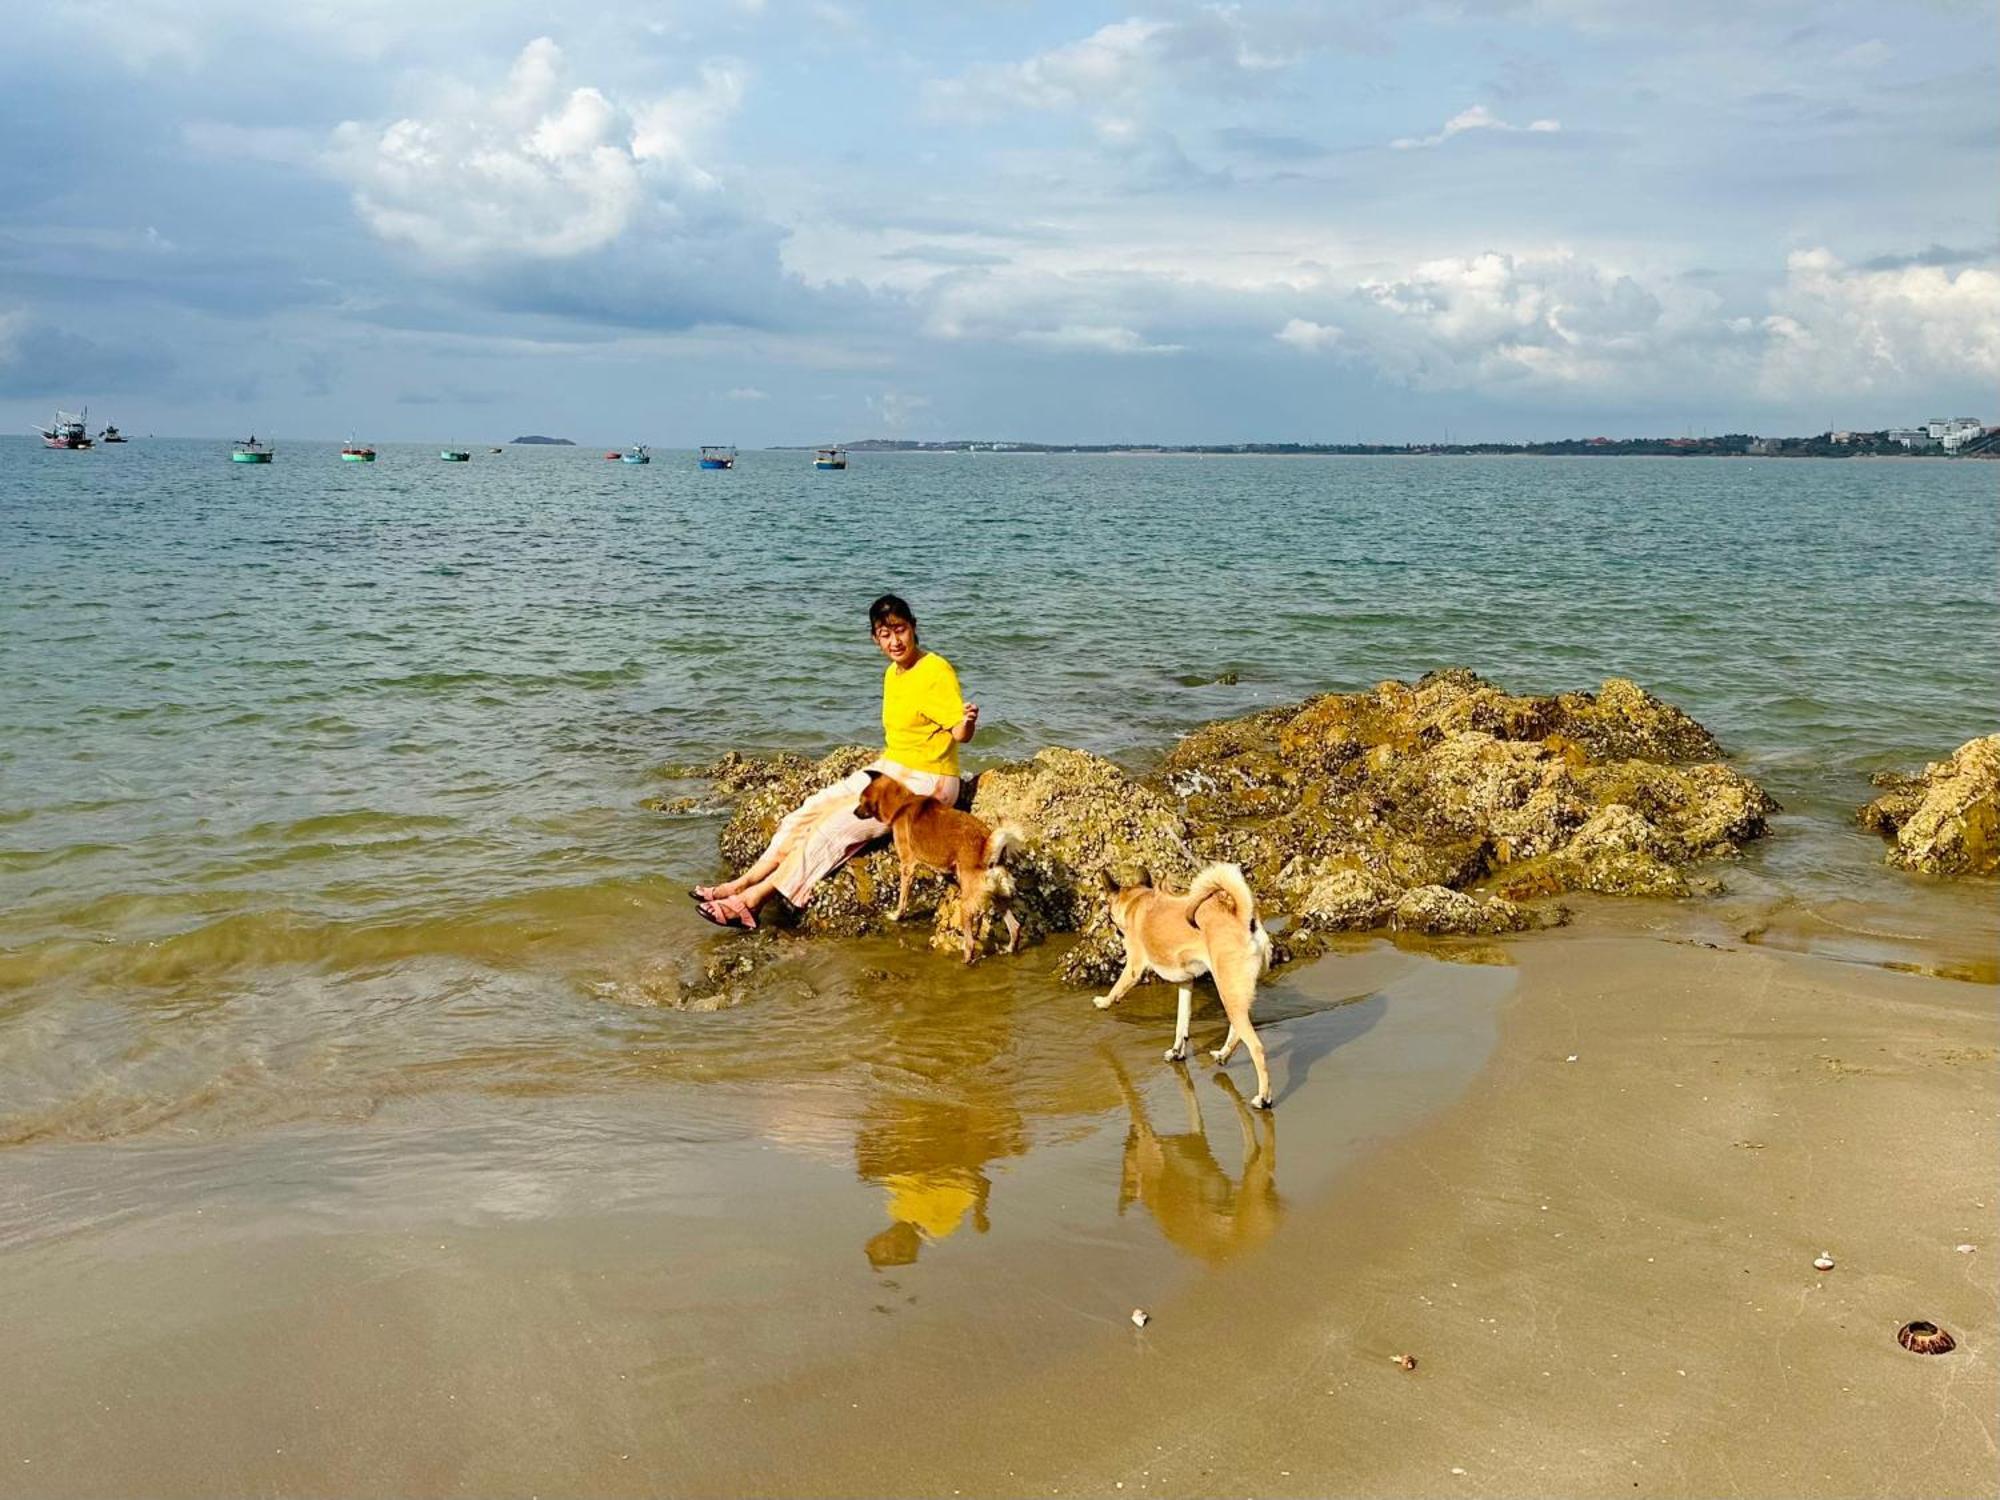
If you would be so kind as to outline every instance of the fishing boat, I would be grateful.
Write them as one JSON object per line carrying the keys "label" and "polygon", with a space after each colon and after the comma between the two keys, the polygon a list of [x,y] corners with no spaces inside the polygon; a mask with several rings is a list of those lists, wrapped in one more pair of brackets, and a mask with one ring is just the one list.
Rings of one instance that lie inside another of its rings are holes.
{"label": "fishing boat", "polygon": [[105,444],[121,444],[129,441],[115,425],[107,425],[100,434],[98,440]]}
{"label": "fishing boat", "polygon": [[259,441],[253,435],[234,444],[230,455],[233,463],[268,464],[273,461],[275,449],[270,445]]}
{"label": "fishing boat", "polygon": [[440,461],[454,463],[468,463],[471,455],[469,450],[447,448],[440,451],[439,456]]}
{"label": "fishing boat", "polygon": [[699,466],[703,469],[724,470],[733,469],[737,459],[737,449],[730,445],[703,445],[699,451]]}
{"label": "fishing boat", "polygon": [[814,468],[821,471],[844,470],[848,462],[846,450],[837,447],[818,449],[814,461]]}
{"label": "fishing boat", "polygon": [[489,454],[499,454],[503,453],[503,448],[499,446],[493,446],[489,447]]}
{"label": "fishing boat", "polygon": [[376,450],[369,446],[355,443],[351,438],[340,451],[340,459],[345,462],[375,462],[377,457]]}
{"label": "fishing boat", "polygon": [[619,456],[622,462],[628,464],[649,464],[651,460],[649,451],[646,445],[635,444],[623,451]]}
{"label": "fishing boat", "polygon": [[47,447],[68,450],[84,450],[94,447],[87,430],[87,407],[83,413],[71,413],[58,410],[51,425],[37,429]]}

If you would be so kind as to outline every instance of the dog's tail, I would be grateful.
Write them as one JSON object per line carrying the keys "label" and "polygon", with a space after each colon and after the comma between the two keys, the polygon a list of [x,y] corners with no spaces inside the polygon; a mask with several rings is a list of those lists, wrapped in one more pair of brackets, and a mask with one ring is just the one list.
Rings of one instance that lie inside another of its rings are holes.
{"label": "dog's tail", "polygon": [[1257,926],[1255,899],[1239,867],[1229,863],[1217,863],[1208,866],[1196,875],[1189,889],[1189,917],[1191,921],[1204,902],[1213,901],[1234,911],[1249,929]]}
{"label": "dog's tail", "polygon": [[1002,823],[993,829],[986,842],[982,863],[989,868],[1000,866],[1008,854],[1024,846],[1024,836],[1016,826],[1008,823]]}
{"label": "dog's tail", "polygon": [[1003,866],[1006,855],[1024,846],[1024,836],[1015,825],[1003,823],[992,830],[987,839],[982,856],[984,895],[986,899],[1004,902],[1010,900],[1016,893],[1015,877]]}

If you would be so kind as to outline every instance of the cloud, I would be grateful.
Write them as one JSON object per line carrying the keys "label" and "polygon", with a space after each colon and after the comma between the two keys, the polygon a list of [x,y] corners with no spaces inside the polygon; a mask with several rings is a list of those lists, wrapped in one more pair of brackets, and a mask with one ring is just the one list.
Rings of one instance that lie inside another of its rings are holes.
{"label": "cloud", "polygon": [[1865,391],[1920,397],[1942,387],[1985,386],[2000,378],[2000,273],[1993,265],[1965,267],[1954,274],[1940,265],[1916,263],[1888,269],[1849,268],[1823,247],[1794,253],[1788,258],[1786,282],[1772,297],[1773,312],[1761,323],[1770,340],[1761,375],[1765,393],[1783,398]]}
{"label": "cloud", "polygon": [[1182,352],[1183,345],[1151,343],[1134,330],[1122,326],[1066,324],[1056,328],[1023,331],[1014,336],[1018,342],[1047,349],[1120,355],[1164,355]]}
{"label": "cloud", "polygon": [[929,397],[895,391],[885,391],[879,395],[866,397],[866,403],[889,431],[900,431],[906,428],[915,415],[932,404]]}
{"label": "cloud", "polygon": [[1535,393],[1540,398],[1617,400],[1694,384],[1705,390],[1748,378],[1756,351],[1755,336],[1722,316],[1720,299],[1710,291],[1667,277],[1656,284],[1563,250],[1519,255],[1497,252],[1420,262],[1397,275],[1367,279],[1320,299],[1331,316],[1293,317],[1275,337],[1302,353],[1336,355],[1413,389]]}
{"label": "cloud", "polygon": [[768,396],[766,392],[754,387],[740,386],[728,390],[725,394],[725,398],[734,401],[749,401],[753,402],[767,400]]}
{"label": "cloud", "polygon": [[593,86],[568,86],[562,49],[545,36],[524,46],[503,84],[488,92],[460,83],[448,84],[425,112],[377,127],[350,121],[336,128],[326,156],[327,168],[350,186],[356,211],[377,237],[406,247],[433,264],[455,265],[500,260],[563,260],[599,251],[644,224],[720,194],[720,183],[696,161],[702,134],[738,107],[742,78],[726,65],[705,69],[700,86],[627,107]]}
{"label": "cloud", "polygon": [[1332,348],[1341,341],[1343,334],[1338,327],[1295,317],[1289,320],[1274,338],[1304,352],[1317,352]]}
{"label": "cloud", "polygon": [[92,394],[128,393],[152,389],[173,376],[174,363],[157,350],[137,345],[110,345],[56,325],[27,306],[0,311],[0,395],[57,399],[67,405],[84,403]]}
{"label": "cloud", "polygon": [[1088,36],[1016,62],[978,65],[956,78],[932,81],[925,87],[924,100],[934,116],[975,123],[1022,111],[1073,111],[1090,113],[1136,107],[1173,85],[1210,93],[1249,94],[1264,86],[1270,74],[1293,65],[1299,53],[1285,41],[1261,41],[1237,6],[1214,6],[1171,20],[1133,17],[1103,26]]}
{"label": "cloud", "polygon": [[1447,120],[1439,132],[1428,136],[1398,138],[1390,142],[1391,149],[1406,150],[1434,148],[1459,135],[1471,132],[1494,132],[1506,134],[1552,134],[1561,132],[1561,123],[1554,119],[1536,119],[1524,126],[1513,125],[1494,116],[1485,105],[1475,104]]}

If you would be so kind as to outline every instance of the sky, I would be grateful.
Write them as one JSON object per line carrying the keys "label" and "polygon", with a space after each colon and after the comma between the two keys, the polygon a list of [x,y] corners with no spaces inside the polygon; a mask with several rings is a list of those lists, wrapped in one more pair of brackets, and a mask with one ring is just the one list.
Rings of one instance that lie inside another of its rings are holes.
{"label": "sky", "polygon": [[1888,427],[1941,415],[2000,420],[2000,29],[1988,0],[1866,5],[1844,0],[1379,0],[1310,4],[594,0],[588,7],[506,0],[21,0],[0,65],[0,399],[24,431],[60,404],[147,434],[476,442],[540,431],[586,442],[811,444],[881,437],[1106,443],[1391,442]]}

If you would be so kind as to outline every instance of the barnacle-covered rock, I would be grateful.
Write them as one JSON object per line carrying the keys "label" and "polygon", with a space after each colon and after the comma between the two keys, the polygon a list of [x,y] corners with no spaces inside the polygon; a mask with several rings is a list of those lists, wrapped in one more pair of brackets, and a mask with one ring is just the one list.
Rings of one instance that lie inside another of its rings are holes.
{"label": "barnacle-covered rock", "polygon": [[1989,876],[2000,872],[2000,733],[1967,741],[1946,760],[1928,764],[1920,777],[1895,779],[1883,794],[1859,811],[1862,825],[1894,841],[1887,862],[1909,870],[1944,876]]}
{"label": "barnacle-covered rock", "polygon": [[[1517,931],[1561,917],[1516,905],[1577,890],[1652,896],[1687,896],[1686,864],[1732,854],[1763,833],[1776,804],[1754,783],[1722,762],[1714,736],[1686,714],[1621,678],[1593,692],[1515,696],[1465,670],[1453,669],[1200,726],[1182,738],[1143,781],[1098,756],[1057,747],[978,776],[970,809],[988,822],[1017,825],[1028,845],[1010,860],[1025,934],[1080,933],[1058,967],[1075,984],[1107,984],[1122,966],[1122,944],[1107,920],[1099,875],[1149,872],[1160,885],[1182,887],[1203,864],[1222,859],[1240,865],[1288,954],[1319,952],[1332,932],[1378,929],[1477,933]],[[724,859],[739,869],[759,853],[782,817],[810,793],[867,763],[872,752],[852,746],[813,762],[794,755],[758,762],[727,756],[713,768],[719,787],[738,799],[722,840]],[[802,919],[810,931],[875,931],[895,899],[896,867],[892,854],[867,853],[822,885]],[[947,877],[923,875],[913,893],[912,914],[929,920],[940,947],[956,943],[957,894]],[[1975,800],[1946,834],[1961,846],[1993,849],[1990,790],[1982,824]],[[1915,793],[1897,827],[1917,819]]]}

